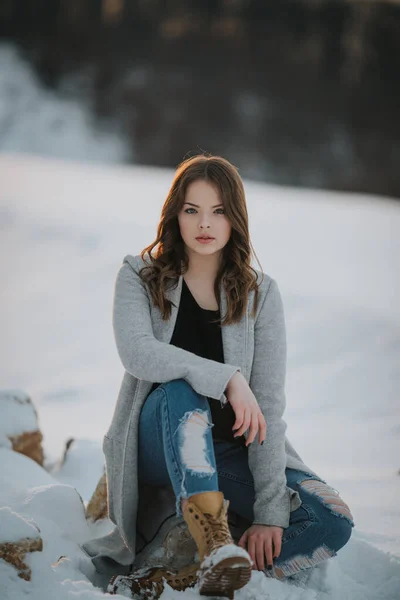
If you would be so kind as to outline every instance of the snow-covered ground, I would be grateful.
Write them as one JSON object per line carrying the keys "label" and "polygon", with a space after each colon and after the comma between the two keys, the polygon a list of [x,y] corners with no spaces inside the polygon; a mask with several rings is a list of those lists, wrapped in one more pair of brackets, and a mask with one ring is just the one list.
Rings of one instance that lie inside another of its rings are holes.
{"label": "snow-covered ground", "polygon": [[[31,583],[18,578],[13,568],[0,560],[0,597],[5,600],[19,600],[27,595],[34,600],[90,599],[104,595],[85,576],[77,544],[108,529],[109,522],[87,525],[79,495],[87,502],[102,471],[101,440],[110,420],[123,371],[114,343],[110,316],[115,275],[125,253],[137,254],[154,239],[160,210],[173,176],[172,171],[150,168],[89,166],[24,156],[0,155],[0,389],[20,389],[29,393],[38,411],[49,472],[5,447],[0,448],[0,519],[4,519],[4,531],[28,530],[34,523],[40,529],[44,544],[42,552],[33,553],[26,559],[33,572]],[[400,596],[400,451],[400,364],[400,205],[394,201],[359,196],[283,188],[245,182],[253,243],[264,271],[277,280],[284,299],[288,338],[287,410],[288,436],[305,461],[338,490],[351,507],[357,525],[349,544],[320,571],[316,571],[307,590],[264,578],[255,572],[249,585],[234,596],[239,600],[270,598],[276,600],[397,600]],[[61,470],[56,465],[70,436],[77,440]],[[182,593],[166,590],[162,598],[197,598],[195,590]],[[69,558],[54,566],[61,554]]]}

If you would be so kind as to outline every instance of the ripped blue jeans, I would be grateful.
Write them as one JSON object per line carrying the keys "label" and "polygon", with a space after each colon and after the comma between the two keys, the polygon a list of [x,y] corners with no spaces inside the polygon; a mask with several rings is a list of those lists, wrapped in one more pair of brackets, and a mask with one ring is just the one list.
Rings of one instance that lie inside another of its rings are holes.
{"label": "ripped blue jeans", "polygon": [[[184,379],[178,379],[160,385],[147,398],[140,415],[138,460],[139,480],[150,485],[161,486],[172,484],[177,500],[176,513],[181,515],[180,500],[206,491],[221,491],[230,502],[230,510],[252,523],[255,496],[253,479],[248,465],[247,448],[232,442],[213,440],[211,432],[211,412],[207,398],[198,394]],[[315,566],[322,561],[335,555],[349,540],[354,523],[349,508],[336,491],[325,482],[314,475],[288,468],[286,472],[287,485],[298,492],[302,501],[301,506],[290,513],[290,523],[283,533],[281,554],[274,562],[273,571],[266,571],[267,575],[283,579]]]}

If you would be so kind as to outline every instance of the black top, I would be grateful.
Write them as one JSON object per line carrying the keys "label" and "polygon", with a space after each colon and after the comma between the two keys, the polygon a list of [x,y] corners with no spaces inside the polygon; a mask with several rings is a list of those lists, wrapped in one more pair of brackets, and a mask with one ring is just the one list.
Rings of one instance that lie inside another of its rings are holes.
{"label": "black top", "polygon": [[[224,363],[222,337],[220,323],[220,311],[203,309],[197,303],[183,278],[181,299],[174,331],[170,343],[185,350],[189,351],[201,357]],[[235,414],[229,403],[222,407],[219,400],[208,398],[210,406],[213,424],[212,433],[214,439],[226,440],[243,443],[244,437],[233,438],[232,428],[235,421]],[[154,383],[149,394],[161,384]],[[209,322],[218,319],[218,323]]]}

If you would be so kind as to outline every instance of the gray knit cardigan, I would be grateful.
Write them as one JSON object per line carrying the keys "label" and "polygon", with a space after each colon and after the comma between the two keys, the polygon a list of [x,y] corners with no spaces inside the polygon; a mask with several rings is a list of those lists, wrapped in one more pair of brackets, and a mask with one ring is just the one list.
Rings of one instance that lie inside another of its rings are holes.
{"label": "gray knit cardigan", "polygon": [[[126,255],[117,275],[113,308],[113,325],[117,349],[125,370],[111,424],[103,440],[108,486],[109,516],[115,527],[111,534],[87,542],[82,547],[97,566],[105,559],[124,565],[132,564],[135,557],[136,526],[139,492],[137,476],[137,451],[139,414],[153,382],[161,383],[181,378],[185,379],[195,391],[216,401],[227,402],[225,391],[230,378],[239,370],[247,381],[259,404],[267,423],[266,441],[262,446],[256,442],[249,445],[248,459],[255,486],[254,523],[288,527],[290,514],[302,503],[298,493],[286,486],[285,468],[289,467],[315,474],[301,459],[285,436],[286,424],[282,417],[285,407],[286,339],[283,304],[277,283],[265,273],[257,271],[260,294],[257,313],[254,319],[251,315],[255,292],[250,292],[247,311],[240,322],[222,327],[222,335],[225,364],[206,359],[170,344],[179,307],[183,276],[179,277],[177,285],[167,292],[167,296],[172,302],[172,313],[168,321],[163,320],[159,309],[152,304],[147,287],[139,277],[139,270],[146,264],[140,256]],[[225,314],[227,303],[226,294],[221,282],[220,291],[221,315]]]}

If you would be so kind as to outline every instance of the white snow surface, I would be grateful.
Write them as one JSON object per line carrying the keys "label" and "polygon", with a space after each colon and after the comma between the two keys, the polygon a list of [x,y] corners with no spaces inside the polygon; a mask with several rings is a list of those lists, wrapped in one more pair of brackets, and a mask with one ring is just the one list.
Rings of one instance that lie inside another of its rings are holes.
{"label": "white snow surface", "polygon": [[[77,546],[83,541],[111,530],[111,522],[86,523],[83,509],[103,471],[102,437],[109,425],[123,372],[114,343],[111,320],[112,299],[116,274],[125,254],[137,254],[154,239],[160,210],[173,177],[171,170],[136,167],[97,167],[11,154],[0,156],[0,274],[2,285],[0,304],[0,379],[3,390],[25,390],[36,406],[44,442],[47,471],[29,459],[0,446],[0,508],[5,531],[16,514],[13,537],[23,534],[21,522],[38,526],[44,543],[43,552],[32,553],[26,559],[33,571],[31,583],[18,578],[15,569],[0,559],[0,597],[4,600],[52,600],[91,599],[105,595],[88,580],[92,568]],[[235,594],[236,600],[269,599],[284,600],[397,600],[400,596],[400,463],[399,359],[400,345],[400,203],[383,198],[276,187],[245,181],[252,241],[264,271],[277,280],[284,300],[288,342],[286,433],[303,459],[337,490],[351,507],[356,525],[350,542],[336,556],[314,571],[305,589],[273,580],[255,571],[249,584]],[[162,600],[199,597],[196,589],[179,593],[166,588]],[[61,459],[67,439],[75,439],[62,467]],[[2,405],[1,428],[10,416]]]}
{"label": "white snow surface", "polygon": [[40,537],[39,531],[35,525],[13,511],[8,507],[2,507],[0,510],[0,543],[12,543],[26,538],[33,539]]}

